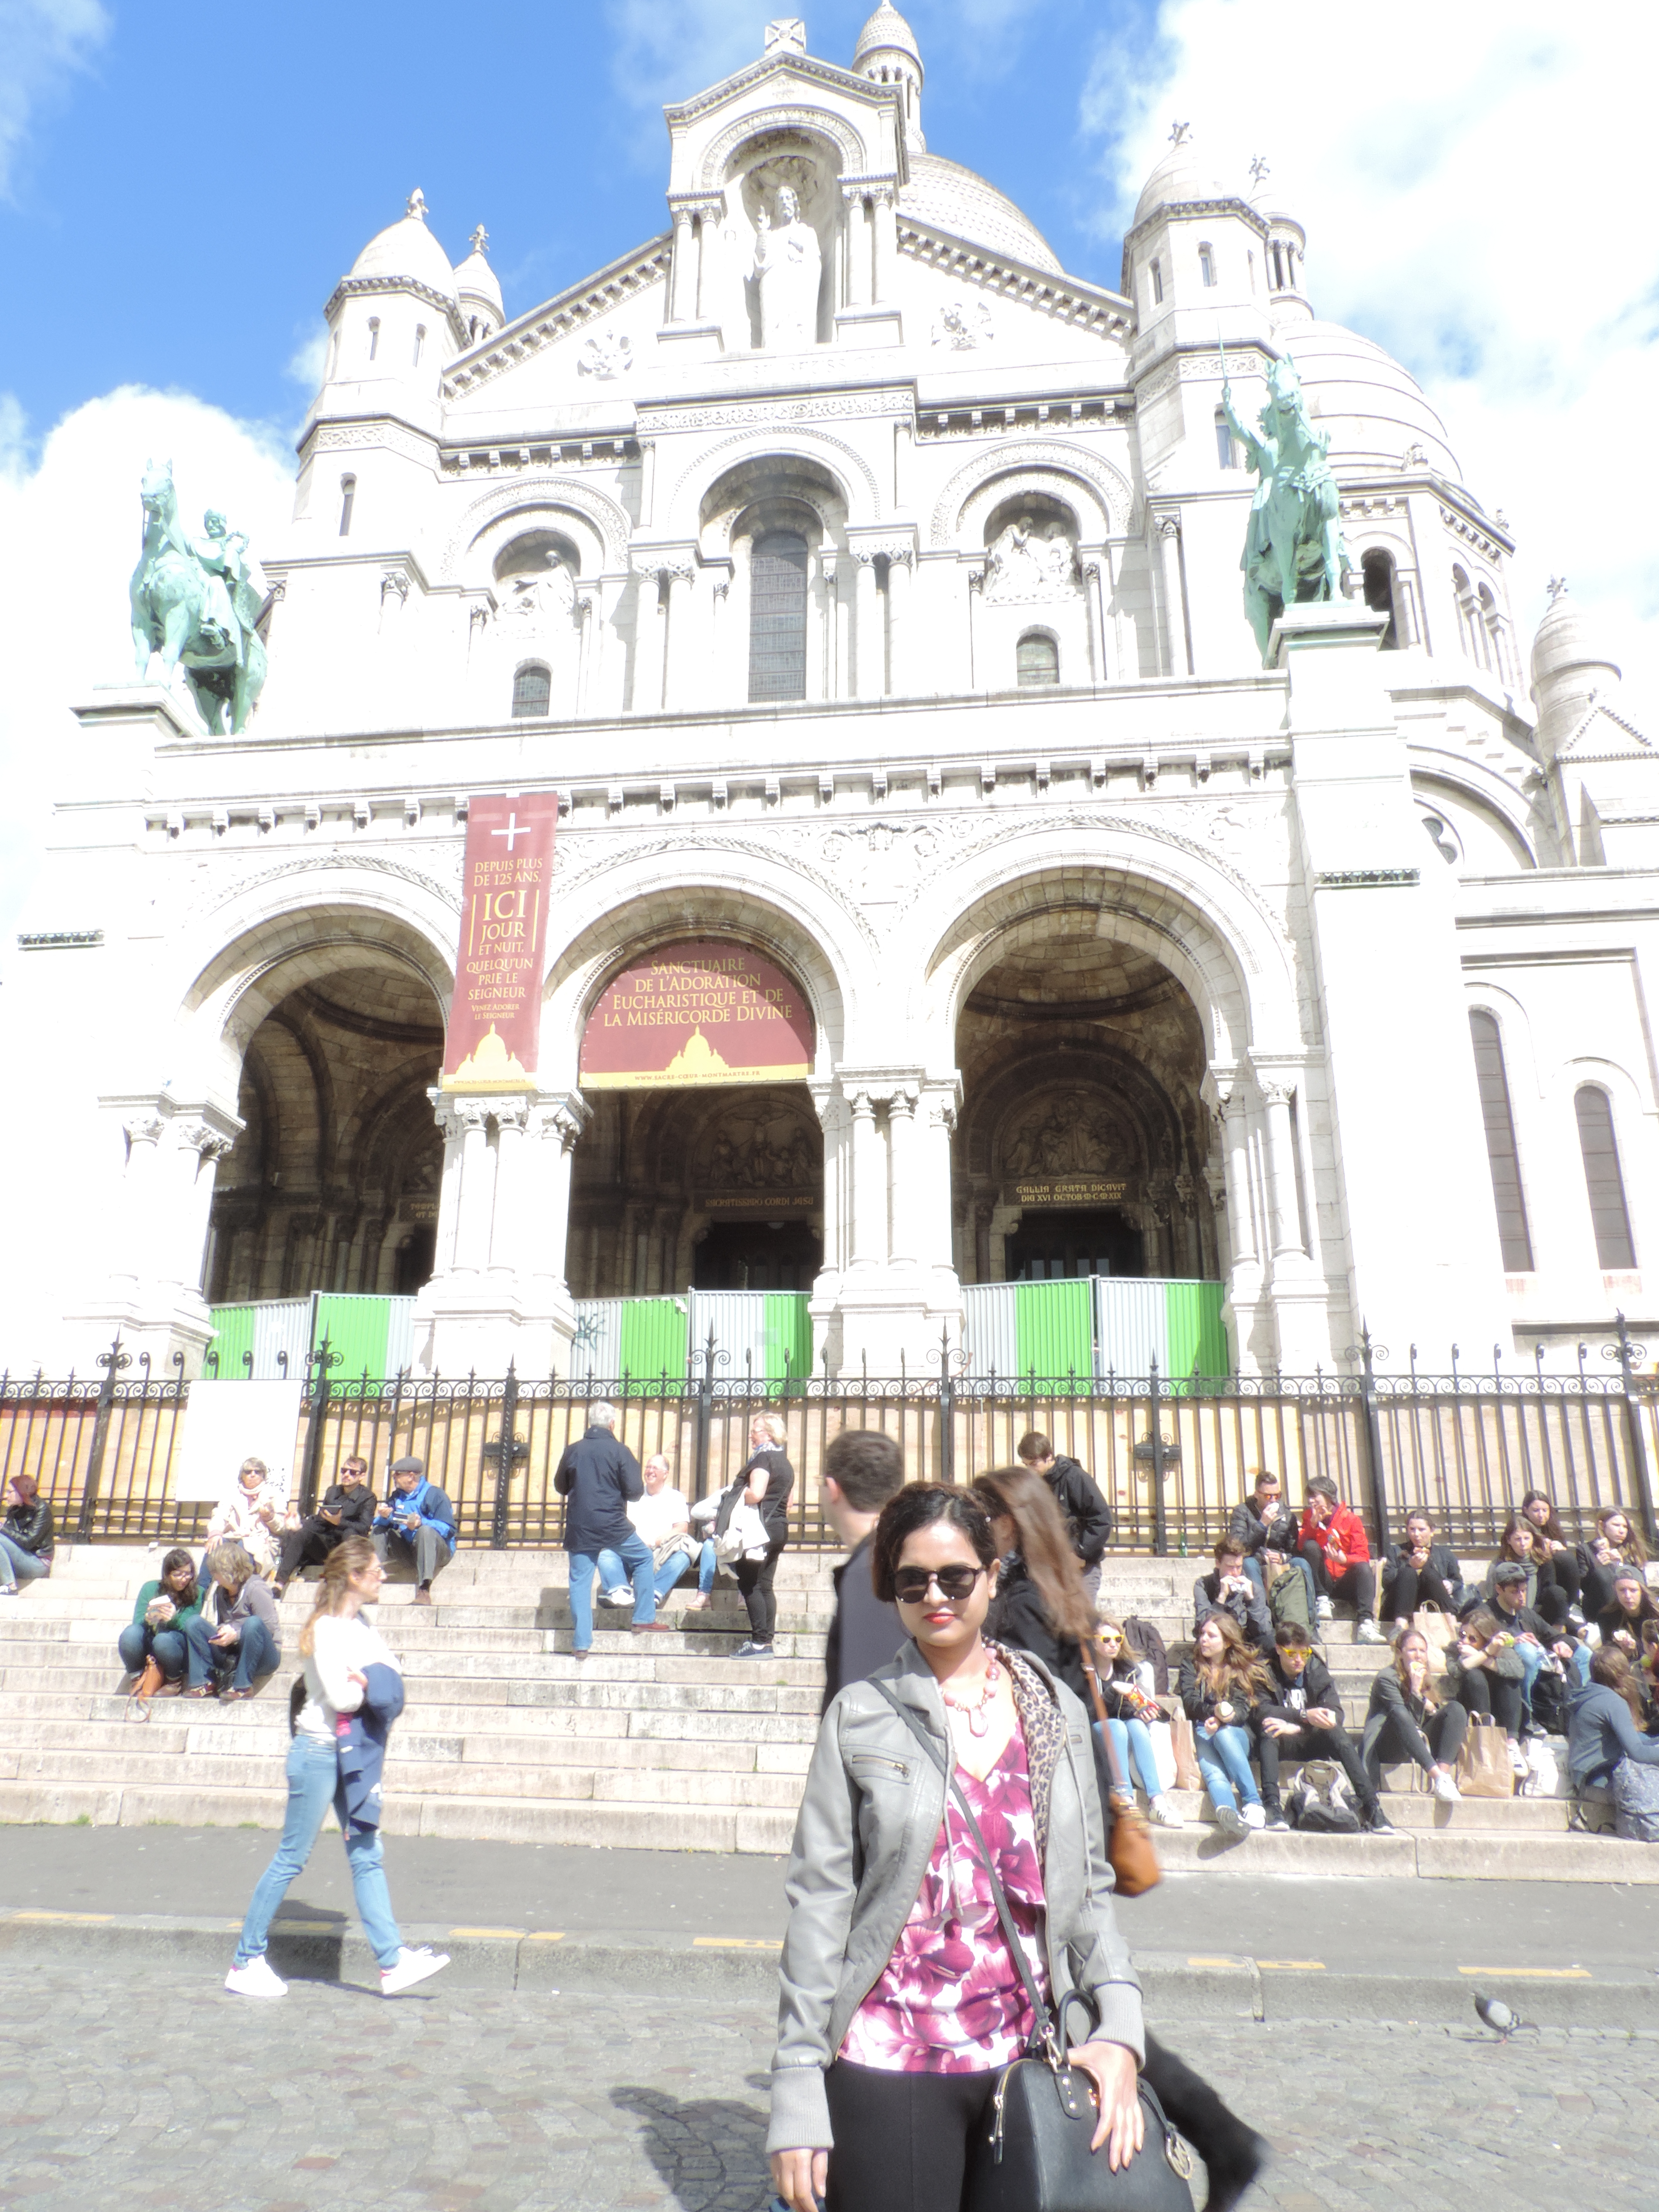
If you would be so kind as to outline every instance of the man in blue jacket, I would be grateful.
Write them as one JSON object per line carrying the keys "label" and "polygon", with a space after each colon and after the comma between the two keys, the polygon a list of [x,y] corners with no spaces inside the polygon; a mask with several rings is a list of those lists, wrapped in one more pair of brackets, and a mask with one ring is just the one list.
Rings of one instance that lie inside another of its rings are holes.
{"label": "man in blue jacket", "polygon": [[617,1408],[602,1401],[590,1407],[586,1431],[580,1439],[567,1446],[554,1474],[555,1492],[567,1498],[563,1542],[569,1559],[569,1585],[575,1657],[586,1657],[592,1637],[592,1592],[601,1551],[617,1553],[632,1583],[635,1599],[632,1628],[635,1634],[667,1626],[656,1620],[653,1553],[629,1519],[627,1506],[644,1496],[641,1470],[633,1453],[616,1438]]}
{"label": "man in blue jacket", "polygon": [[453,1555],[456,1516],[444,1492],[425,1479],[423,1460],[409,1455],[392,1462],[392,1490],[371,1527],[372,1541],[384,1566],[394,1557],[413,1564],[417,1583],[415,1603],[432,1605],[431,1583]]}

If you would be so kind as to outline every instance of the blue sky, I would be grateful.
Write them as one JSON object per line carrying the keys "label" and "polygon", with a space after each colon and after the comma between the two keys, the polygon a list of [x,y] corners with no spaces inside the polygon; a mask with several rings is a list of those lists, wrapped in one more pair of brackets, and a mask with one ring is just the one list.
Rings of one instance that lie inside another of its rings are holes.
{"label": "blue sky", "polygon": [[[125,584],[136,550],[137,481],[147,455],[172,456],[185,510],[220,504],[259,546],[281,537],[325,298],[417,184],[452,258],[482,220],[510,313],[522,313],[666,226],[665,101],[689,97],[762,52],[766,0],[503,0],[465,9],[433,0],[286,0],[264,9],[181,0],[0,0],[0,258],[13,311],[0,375],[0,933],[10,927],[32,872],[46,802],[79,738],[72,702],[131,670]],[[1649,427],[1659,374],[1659,234],[1650,223],[1650,0],[1393,0],[1385,16],[1314,0],[909,0],[927,74],[924,115],[930,148],[982,172],[1027,211],[1073,273],[1115,286],[1125,216],[1179,116],[1222,177],[1243,183],[1253,154],[1270,161],[1275,192],[1307,225],[1309,288],[1319,314],[1375,337],[1415,374],[1446,422],[1467,483],[1517,534],[1510,589],[1523,641],[1544,611],[1547,579],[1563,572],[1626,671],[1625,707],[1659,738],[1659,446]],[[823,0],[805,14],[810,51],[845,64],[872,0]]]}

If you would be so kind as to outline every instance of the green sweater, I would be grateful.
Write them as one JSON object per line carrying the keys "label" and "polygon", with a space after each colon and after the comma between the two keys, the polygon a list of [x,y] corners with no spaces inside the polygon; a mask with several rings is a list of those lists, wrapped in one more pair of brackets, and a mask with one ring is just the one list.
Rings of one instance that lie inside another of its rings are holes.
{"label": "green sweater", "polygon": [[179,1606],[175,1594],[164,1589],[159,1579],[147,1582],[142,1586],[137,1599],[133,1617],[133,1626],[145,1626],[145,1614],[149,1603],[159,1595],[173,1596],[176,1609],[173,1620],[166,1625],[168,1629],[181,1631],[189,1621],[198,1617],[202,1610],[204,1596],[199,1585],[193,1602],[188,1606]]}

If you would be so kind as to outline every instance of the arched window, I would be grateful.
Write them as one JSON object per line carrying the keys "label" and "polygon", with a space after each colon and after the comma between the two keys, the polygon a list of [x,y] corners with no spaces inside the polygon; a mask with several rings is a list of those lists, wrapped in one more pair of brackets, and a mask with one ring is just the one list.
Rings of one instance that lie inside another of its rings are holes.
{"label": "arched window", "polygon": [[427,333],[425,325],[417,325],[415,335],[412,361],[414,366],[418,368],[421,364]]}
{"label": "arched window", "polygon": [[1019,640],[1017,649],[1017,682],[1019,688],[1057,685],[1060,680],[1058,647],[1054,639],[1044,632],[1029,632]]}
{"label": "arched window", "polygon": [[1508,1273],[1532,1273],[1534,1265],[1518,1163],[1500,1032],[1497,1020],[1491,1013],[1476,1009],[1469,1017],[1504,1266]]}
{"label": "arched window", "polygon": [[512,702],[513,719],[546,719],[550,710],[551,685],[550,670],[544,664],[532,663],[522,666],[515,672]]}
{"label": "arched window", "polygon": [[1454,565],[1452,576],[1458,611],[1460,643],[1466,656],[1478,666],[1488,665],[1486,655],[1486,635],[1480,620],[1475,595],[1468,576],[1461,566]]}
{"label": "arched window", "polygon": [[349,534],[354,507],[356,481],[355,475],[348,474],[341,477],[341,503],[338,534],[343,538]]}
{"label": "arched window", "polygon": [[749,697],[751,702],[795,700],[805,698],[808,553],[805,538],[792,532],[771,532],[754,539],[751,551]]}
{"label": "arched window", "polygon": [[1155,258],[1150,264],[1150,274],[1153,304],[1162,303],[1164,296],[1164,289],[1160,261]]}
{"label": "arched window", "polygon": [[1575,1105],[1591,1216],[1601,1267],[1607,1272],[1633,1269],[1636,1264],[1608,1095],[1600,1087],[1587,1085],[1576,1092]]}
{"label": "arched window", "polygon": [[1279,242],[1274,240],[1270,246],[1273,285],[1275,289],[1283,289],[1285,286],[1285,267],[1283,249]]}
{"label": "arched window", "polygon": [[1218,465],[1224,470],[1235,470],[1238,465],[1237,450],[1224,410],[1218,408],[1214,417]]}
{"label": "arched window", "polygon": [[1401,643],[1395,587],[1395,562],[1392,555],[1384,549],[1376,548],[1364,551],[1361,562],[1364,602],[1368,608],[1388,614],[1389,623],[1381,641],[1382,650],[1396,649]]}
{"label": "arched window", "polygon": [[380,322],[379,317],[370,317],[368,326],[369,337],[368,358],[372,362],[377,357],[380,327]]}
{"label": "arched window", "polygon": [[1212,250],[1208,244],[1200,244],[1199,250],[1199,260],[1201,282],[1205,288],[1213,288],[1217,283]]}
{"label": "arched window", "polygon": [[1482,633],[1485,662],[1506,686],[1512,684],[1504,620],[1494,594],[1489,586],[1483,584],[1479,592],[1479,619]]}

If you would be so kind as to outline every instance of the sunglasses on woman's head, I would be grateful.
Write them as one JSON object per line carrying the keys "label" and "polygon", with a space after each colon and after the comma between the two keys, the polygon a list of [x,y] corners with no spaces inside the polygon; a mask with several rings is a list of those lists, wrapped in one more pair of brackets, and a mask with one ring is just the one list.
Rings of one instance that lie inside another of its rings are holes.
{"label": "sunglasses on woman's head", "polygon": [[935,1584],[947,1602],[961,1602],[969,1596],[984,1569],[953,1564],[937,1570],[900,1568],[894,1572],[895,1595],[899,1602],[911,1604],[923,1602]]}

